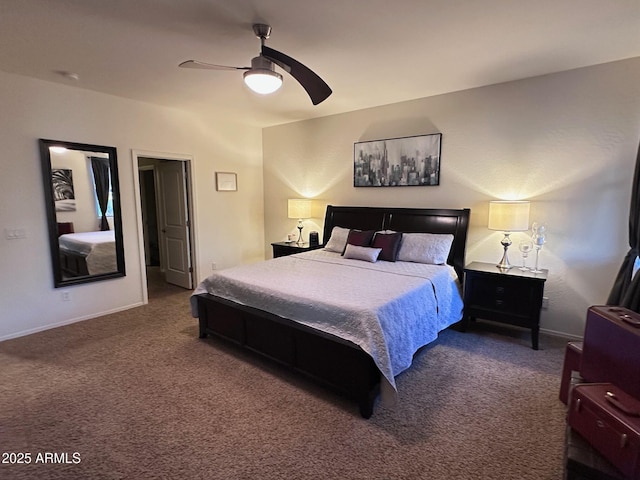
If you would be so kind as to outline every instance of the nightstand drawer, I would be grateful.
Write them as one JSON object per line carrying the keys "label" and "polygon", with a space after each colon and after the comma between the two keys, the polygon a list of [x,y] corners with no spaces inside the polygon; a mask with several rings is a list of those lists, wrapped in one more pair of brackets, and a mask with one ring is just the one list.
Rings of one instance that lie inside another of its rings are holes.
{"label": "nightstand drawer", "polygon": [[293,242],[272,242],[273,256],[275,258],[300,253],[321,248],[324,247],[321,245],[311,245],[307,243],[300,244]]}
{"label": "nightstand drawer", "polygon": [[497,278],[496,280],[484,278],[482,282],[474,281],[470,281],[468,301],[477,307],[509,312],[513,314],[518,314],[527,315],[530,307],[531,286],[527,283],[513,282],[506,283]]}

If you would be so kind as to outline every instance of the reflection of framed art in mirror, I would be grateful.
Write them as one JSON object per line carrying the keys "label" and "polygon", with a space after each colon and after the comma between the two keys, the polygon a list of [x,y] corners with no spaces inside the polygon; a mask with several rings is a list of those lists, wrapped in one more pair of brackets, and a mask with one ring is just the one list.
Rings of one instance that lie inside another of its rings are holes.
{"label": "reflection of framed art in mirror", "polygon": [[71,169],[61,168],[52,168],[52,180],[55,204],[55,212],[76,211],[75,196],[73,188],[73,178]]}

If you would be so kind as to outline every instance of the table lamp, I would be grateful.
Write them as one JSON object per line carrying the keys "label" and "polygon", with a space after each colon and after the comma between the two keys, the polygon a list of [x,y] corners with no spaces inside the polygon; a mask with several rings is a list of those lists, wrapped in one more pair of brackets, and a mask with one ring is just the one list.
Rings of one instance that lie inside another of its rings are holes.
{"label": "table lamp", "polygon": [[489,204],[489,214],[488,229],[501,231],[505,234],[501,242],[504,249],[503,257],[500,262],[496,266],[502,269],[507,269],[512,268],[508,260],[507,251],[512,242],[509,236],[511,232],[520,231],[527,231],[529,228],[529,220],[530,202],[526,201],[491,201]]}
{"label": "table lamp", "polygon": [[296,218],[298,219],[298,223],[297,227],[299,231],[299,235],[298,239],[296,243],[300,246],[303,242],[302,237],[302,233],[303,225],[302,220],[311,217],[311,199],[288,199],[288,218],[292,219]]}

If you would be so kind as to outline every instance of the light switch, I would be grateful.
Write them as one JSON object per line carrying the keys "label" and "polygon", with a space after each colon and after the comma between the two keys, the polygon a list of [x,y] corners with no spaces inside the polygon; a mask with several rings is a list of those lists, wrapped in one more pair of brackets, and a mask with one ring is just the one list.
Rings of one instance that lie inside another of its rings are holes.
{"label": "light switch", "polygon": [[9,240],[21,239],[26,238],[26,230],[22,228],[17,229],[13,229],[5,228],[4,230],[5,234],[5,238]]}

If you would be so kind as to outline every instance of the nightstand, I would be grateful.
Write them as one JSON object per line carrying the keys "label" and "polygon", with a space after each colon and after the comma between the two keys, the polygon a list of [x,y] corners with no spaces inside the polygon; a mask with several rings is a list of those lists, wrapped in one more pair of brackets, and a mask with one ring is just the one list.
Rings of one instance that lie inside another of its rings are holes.
{"label": "nightstand", "polygon": [[529,271],[520,271],[517,266],[507,270],[501,270],[493,263],[473,262],[464,268],[464,329],[468,328],[472,319],[480,318],[531,329],[532,341],[532,348],[538,351],[539,322],[544,290],[544,285],[549,270],[543,269],[542,273],[533,273]]}
{"label": "nightstand", "polygon": [[308,243],[299,244],[295,242],[276,242],[271,244],[273,249],[273,257],[275,258],[279,257],[286,256],[307,251],[318,249],[324,247],[321,245],[316,245],[312,246]]}

